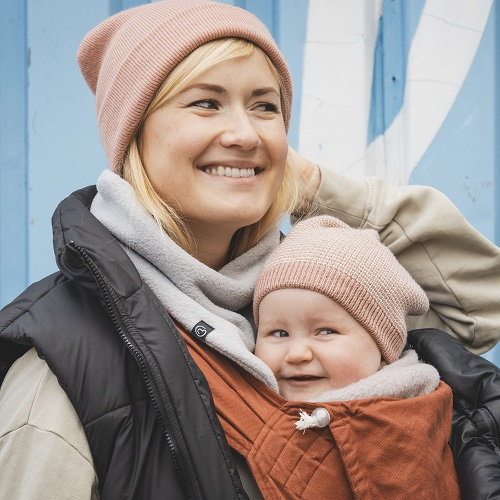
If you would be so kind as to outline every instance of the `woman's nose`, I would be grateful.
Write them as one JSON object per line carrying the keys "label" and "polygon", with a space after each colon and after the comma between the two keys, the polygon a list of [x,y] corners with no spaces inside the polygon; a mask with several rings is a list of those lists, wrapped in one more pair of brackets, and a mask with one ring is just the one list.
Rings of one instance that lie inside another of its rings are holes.
{"label": "woman's nose", "polygon": [[260,137],[251,118],[243,108],[229,112],[224,118],[223,129],[220,138],[221,145],[225,147],[238,147],[244,150],[251,150],[256,147],[261,143]]}
{"label": "woman's nose", "polygon": [[285,357],[285,362],[297,364],[300,363],[309,362],[313,360],[314,354],[311,348],[307,342],[298,341],[292,342],[289,348]]}

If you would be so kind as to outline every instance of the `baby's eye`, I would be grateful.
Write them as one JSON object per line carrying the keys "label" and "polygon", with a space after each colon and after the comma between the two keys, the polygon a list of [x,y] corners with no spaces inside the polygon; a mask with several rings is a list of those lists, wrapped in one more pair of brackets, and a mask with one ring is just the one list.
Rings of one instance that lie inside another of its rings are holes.
{"label": "baby's eye", "polygon": [[199,100],[189,104],[189,107],[196,107],[204,109],[215,109],[215,110],[219,109],[219,105],[217,101],[212,99],[205,99],[203,100]]}
{"label": "baby's eye", "polygon": [[332,329],[326,329],[326,328],[318,331],[317,335],[322,336],[335,334],[339,333],[336,330]]}
{"label": "baby's eye", "polygon": [[287,332],[283,330],[275,330],[277,331],[273,331],[270,335],[274,337],[280,338],[284,337],[288,337],[289,336]]}
{"label": "baby's eye", "polygon": [[280,111],[279,110],[278,106],[272,103],[266,102],[262,102],[264,103],[258,103],[255,107],[256,110],[273,113],[277,113]]}

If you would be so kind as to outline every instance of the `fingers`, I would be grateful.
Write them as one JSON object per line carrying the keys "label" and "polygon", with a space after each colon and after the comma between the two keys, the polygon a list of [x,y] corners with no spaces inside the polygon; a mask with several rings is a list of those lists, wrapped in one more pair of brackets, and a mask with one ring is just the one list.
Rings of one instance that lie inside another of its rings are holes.
{"label": "fingers", "polygon": [[302,156],[293,149],[294,148],[289,147],[288,154],[288,161],[298,170],[304,189],[304,195],[311,203],[319,187],[321,179],[321,175],[319,167]]}

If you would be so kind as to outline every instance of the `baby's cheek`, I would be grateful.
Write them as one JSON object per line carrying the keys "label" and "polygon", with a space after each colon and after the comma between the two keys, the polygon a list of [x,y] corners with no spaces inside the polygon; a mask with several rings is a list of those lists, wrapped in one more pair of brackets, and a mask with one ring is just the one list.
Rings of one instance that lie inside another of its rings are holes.
{"label": "baby's cheek", "polygon": [[263,361],[266,362],[268,355],[267,351],[265,347],[265,343],[263,342],[258,338],[257,339],[254,354]]}
{"label": "baby's cheek", "polygon": [[273,348],[269,348],[264,341],[262,342],[257,341],[255,351],[255,355],[263,361],[273,371],[274,375],[277,375],[279,368],[279,357]]}

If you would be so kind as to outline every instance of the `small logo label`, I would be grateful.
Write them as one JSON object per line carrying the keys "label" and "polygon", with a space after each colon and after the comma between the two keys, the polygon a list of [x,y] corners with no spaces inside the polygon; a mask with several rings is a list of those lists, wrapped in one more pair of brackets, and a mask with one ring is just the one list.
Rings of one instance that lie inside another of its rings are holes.
{"label": "small logo label", "polygon": [[212,331],[215,329],[203,321],[199,321],[193,328],[190,333],[197,338],[203,341],[205,341],[206,336]]}

